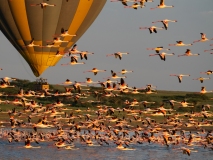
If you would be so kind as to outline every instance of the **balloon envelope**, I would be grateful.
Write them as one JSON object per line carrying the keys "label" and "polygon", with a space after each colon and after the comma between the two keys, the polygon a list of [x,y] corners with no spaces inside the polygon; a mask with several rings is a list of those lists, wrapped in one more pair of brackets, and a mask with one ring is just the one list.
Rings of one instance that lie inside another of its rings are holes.
{"label": "balloon envelope", "polygon": [[[57,52],[61,52],[65,51],[71,47],[84,33],[90,26],[96,18],[102,9],[106,2],[106,0],[51,0],[47,1],[37,0],[0,0],[0,28],[3,33],[7,38],[23,57],[27,62],[31,68],[35,76],[40,76],[49,66],[53,66],[63,57],[59,54],[58,56]],[[53,44],[53,38],[59,37],[63,41],[67,42],[58,42]],[[63,29],[65,31],[67,30],[70,35],[66,35],[62,34]],[[48,5],[44,6],[43,2]],[[77,35],[75,36],[69,36],[71,35]],[[54,45],[47,45],[52,44]]]}

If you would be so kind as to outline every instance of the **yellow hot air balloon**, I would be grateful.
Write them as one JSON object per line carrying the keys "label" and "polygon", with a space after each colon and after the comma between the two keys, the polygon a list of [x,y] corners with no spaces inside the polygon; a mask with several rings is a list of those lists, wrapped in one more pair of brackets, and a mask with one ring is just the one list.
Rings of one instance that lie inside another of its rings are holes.
{"label": "yellow hot air balloon", "polygon": [[[62,56],[58,56],[57,53],[65,51],[71,47],[84,33],[90,26],[96,18],[102,9],[106,2],[106,0],[37,0],[0,0],[0,28],[2,32],[28,63],[32,70],[35,76],[39,76],[50,66],[54,66],[60,60]],[[52,41],[57,38],[59,41]]]}

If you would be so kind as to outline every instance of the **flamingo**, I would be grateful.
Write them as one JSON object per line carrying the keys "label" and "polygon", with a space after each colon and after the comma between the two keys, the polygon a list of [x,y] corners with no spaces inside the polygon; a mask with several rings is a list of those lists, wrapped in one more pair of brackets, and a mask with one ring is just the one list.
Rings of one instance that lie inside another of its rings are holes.
{"label": "flamingo", "polygon": [[151,35],[153,32],[157,33],[157,29],[164,29],[164,27],[160,27],[153,26],[149,27],[139,27],[139,29],[149,29]]}
{"label": "flamingo", "polygon": [[158,53],[162,50],[169,50],[171,49],[166,49],[161,46],[160,47],[152,48],[147,48],[147,50],[155,50],[156,53]]}
{"label": "flamingo", "polygon": [[[200,33],[201,35],[201,39],[193,41],[193,43],[200,42],[205,42],[209,40],[210,39],[206,38],[206,34],[204,33]],[[211,40],[213,40],[212,38]]]}
{"label": "flamingo", "polygon": [[178,74],[180,75],[174,74],[170,74],[170,76],[174,76],[178,77],[179,83],[183,82],[182,81],[182,77],[185,76],[190,76],[190,74],[184,74],[186,75],[182,74]]}
{"label": "flamingo", "polygon": [[67,81],[60,83],[64,85],[69,85],[73,83],[68,79],[65,80]]}
{"label": "flamingo", "polygon": [[88,54],[93,54],[95,53],[91,53],[87,51],[83,51],[79,53],[80,55],[81,61],[84,57],[87,61],[88,58],[87,57]]}
{"label": "flamingo", "polygon": [[77,50],[77,44],[74,44],[72,48],[68,50],[69,56],[72,54],[77,54],[81,52],[82,51]]}
{"label": "flamingo", "polygon": [[57,5],[53,4],[50,4],[42,2],[41,3],[35,4],[31,4],[31,6],[39,6],[43,9],[47,7],[48,6],[55,7]]}
{"label": "flamingo", "polygon": [[194,44],[184,44],[183,41],[175,41],[178,43],[174,44],[169,44],[169,46],[190,46]]}
{"label": "flamingo", "polygon": [[41,46],[39,45],[34,44],[34,38],[32,38],[32,39],[28,45],[25,46],[28,47]]}
{"label": "flamingo", "polygon": [[[61,37],[55,37],[52,42],[55,44],[59,43],[70,42],[68,41],[64,41],[59,38]],[[49,42],[48,40],[47,42]]]}
{"label": "flamingo", "polygon": [[61,64],[62,66],[71,65],[81,64],[85,64],[85,62],[78,62],[76,58],[73,56],[71,56],[71,62],[66,64]]}
{"label": "flamingo", "polygon": [[1,81],[0,84],[0,88],[14,88],[16,86],[12,85],[9,85]]}
{"label": "flamingo", "polygon": [[109,56],[115,56],[115,58],[119,58],[121,60],[122,59],[122,55],[125,54],[129,54],[129,52],[117,52],[113,54],[109,54],[105,55],[108,57]]}
{"label": "flamingo", "polygon": [[71,36],[76,36],[76,34],[71,35],[71,34],[68,33],[68,30],[66,30],[63,28],[61,28],[61,32],[60,36],[62,37]]}
{"label": "flamingo", "polygon": [[202,74],[207,74],[208,75],[213,74],[213,70],[209,70],[205,72],[199,72]]}
{"label": "flamingo", "polygon": [[171,20],[166,19],[162,20],[159,20],[151,23],[153,23],[162,22],[164,26],[165,30],[166,29],[167,31],[169,22],[177,22],[177,20]]}
{"label": "flamingo", "polygon": [[187,49],[185,53],[186,54],[178,55],[178,57],[183,56],[196,56],[201,55],[199,53],[195,54],[192,54],[190,49]]}
{"label": "flamingo", "polygon": [[143,8],[144,7],[143,3],[137,4],[139,3],[135,3],[130,6],[124,6],[124,8],[132,8],[136,10],[137,10],[138,6],[139,7]]}
{"label": "flamingo", "polygon": [[156,7],[154,8],[150,8],[151,10],[159,8],[161,9],[164,8],[173,8],[175,6],[171,5],[173,6],[169,6],[164,4],[164,0],[160,0],[160,4]]}
{"label": "flamingo", "polygon": [[84,73],[89,72],[93,72],[95,76],[96,75],[97,75],[98,72],[105,72],[107,70],[100,70],[96,68],[91,69],[93,70],[89,70],[82,72]]}
{"label": "flamingo", "polygon": [[[211,50],[204,50],[204,52],[212,51],[213,49],[209,49]],[[212,54],[211,52],[210,54]]]}
{"label": "flamingo", "polygon": [[93,79],[89,78],[86,78],[86,82],[81,82],[84,83],[100,83],[100,81],[95,82],[91,80]]}
{"label": "flamingo", "polygon": [[200,93],[202,94],[209,93],[213,92],[213,91],[206,91],[206,88],[203,86],[202,85]]}
{"label": "flamingo", "polygon": [[45,46],[39,46],[43,48],[44,47],[50,48],[55,47],[61,47],[59,45],[55,45],[54,41],[53,43],[49,44],[48,44]]}
{"label": "flamingo", "polygon": [[124,6],[128,6],[127,3],[128,2],[135,2],[132,0],[112,0],[109,2],[121,2]]}
{"label": "flamingo", "polygon": [[5,78],[1,78],[1,79],[4,84],[10,85],[9,79],[10,80],[15,81],[16,79],[17,78],[3,77]]}
{"label": "flamingo", "polygon": [[123,69],[119,72],[117,73],[121,73],[123,75],[127,73],[130,73],[134,71],[130,70]]}
{"label": "flamingo", "polygon": [[111,71],[112,77],[108,77],[107,79],[110,78],[115,79],[122,78],[126,78],[126,76],[121,76],[123,77],[116,76],[118,75],[114,72],[113,71],[112,69]]}
{"label": "flamingo", "polygon": [[200,78],[196,78],[192,80],[199,80],[202,84],[204,80],[206,80],[210,79],[210,77],[206,78],[202,77],[198,77]]}
{"label": "flamingo", "polygon": [[171,55],[176,55],[174,53],[170,54],[163,52],[162,53],[152,54],[148,55],[150,56],[154,56],[159,55],[160,59],[165,61],[166,60],[166,56]]}

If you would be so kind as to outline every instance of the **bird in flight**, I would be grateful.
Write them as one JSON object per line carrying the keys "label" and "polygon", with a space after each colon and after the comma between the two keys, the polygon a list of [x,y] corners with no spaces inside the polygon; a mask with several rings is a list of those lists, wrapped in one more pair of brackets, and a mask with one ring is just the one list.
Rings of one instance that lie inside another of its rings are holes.
{"label": "bird in flight", "polygon": [[188,74],[183,75],[185,74],[170,74],[170,76],[174,76],[178,77],[179,83],[183,82],[182,81],[183,76],[191,76]]}
{"label": "bird in flight", "polygon": [[151,10],[159,8],[161,9],[166,8],[173,8],[174,6],[173,5],[169,6],[164,4],[164,0],[160,0],[160,4],[156,7],[154,8],[150,8]]}
{"label": "bird in flight", "polygon": [[154,33],[157,33],[157,29],[164,29],[164,27],[160,27],[153,26],[149,27],[140,27],[138,28],[142,30],[143,29],[148,29],[151,35],[154,31]]}
{"label": "bird in flight", "polygon": [[50,4],[42,2],[41,3],[35,4],[31,4],[31,6],[39,6],[43,9],[47,7],[48,6],[53,7],[57,6],[54,4]]}
{"label": "bird in flight", "polygon": [[151,23],[153,23],[162,22],[164,26],[165,30],[166,29],[167,31],[169,22],[177,22],[177,20],[171,20],[166,19],[162,20],[159,20]]}
{"label": "bird in flight", "polygon": [[174,44],[169,44],[169,46],[190,46],[194,44],[184,44],[183,41],[175,41],[178,43]]}

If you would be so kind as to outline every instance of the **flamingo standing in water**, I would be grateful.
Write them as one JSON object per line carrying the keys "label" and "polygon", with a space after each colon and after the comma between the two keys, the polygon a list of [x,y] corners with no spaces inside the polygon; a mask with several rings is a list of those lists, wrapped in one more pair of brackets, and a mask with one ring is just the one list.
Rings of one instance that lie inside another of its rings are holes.
{"label": "flamingo standing in water", "polygon": [[201,55],[199,53],[195,54],[192,54],[190,49],[187,49],[185,53],[186,54],[178,55],[178,57],[183,56],[196,56]]}
{"label": "flamingo standing in water", "polygon": [[82,72],[84,73],[89,72],[93,72],[95,76],[96,75],[97,75],[98,72],[105,72],[107,70],[100,70],[96,68],[91,69],[93,70],[89,70]]}
{"label": "flamingo standing in water", "polygon": [[160,4],[156,7],[154,8],[150,8],[151,10],[159,8],[161,9],[164,8],[173,8],[175,6],[171,5],[173,6],[169,6],[164,4],[164,0],[160,0]]}
{"label": "flamingo standing in water", "polygon": [[149,27],[139,27],[139,29],[149,29],[150,33],[150,34],[154,32],[157,33],[157,29],[164,29],[164,27],[160,27],[153,26]]}
{"label": "flamingo standing in water", "polygon": [[121,60],[122,59],[122,55],[125,54],[129,54],[129,52],[117,52],[113,54],[109,54],[105,55],[108,57],[109,56],[115,56],[115,58],[119,58]]}
{"label": "flamingo standing in water", "polygon": [[[200,42],[205,42],[209,40],[210,39],[206,38],[206,34],[202,33],[200,33],[201,35],[201,39],[193,41],[193,43]],[[212,38],[211,40],[213,40]]]}
{"label": "flamingo standing in water", "polygon": [[43,9],[47,7],[48,6],[53,7],[57,6],[54,4],[50,4],[42,2],[42,3],[35,4],[31,4],[31,6],[39,6]]}
{"label": "flamingo standing in water", "polygon": [[183,75],[185,74],[178,74],[180,75],[174,74],[170,74],[170,76],[174,76],[178,77],[179,83],[183,82],[182,81],[182,77],[185,76],[191,76],[189,74]]}
{"label": "flamingo standing in water", "polygon": [[177,22],[177,20],[173,20],[163,19],[165,20],[161,20],[153,22],[152,23],[162,22],[164,26],[165,30],[166,29],[167,31],[169,22]]}
{"label": "flamingo standing in water", "polygon": [[166,56],[171,55],[176,55],[174,53],[170,54],[163,52],[162,53],[152,54],[148,55],[150,56],[154,56],[158,55],[160,58],[160,59],[165,61],[166,60]]}
{"label": "flamingo standing in water", "polygon": [[202,84],[204,80],[206,80],[210,79],[210,77],[206,78],[202,77],[198,77],[200,78],[196,78],[192,80],[199,80]]}
{"label": "flamingo standing in water", "polygon": [[171,49],[166,49],[161,46],[162,47],[151,48],[147,48],[147,50],[155,50],[156,53],[158,53],[162,50],[169,50]]}
{"label": "flamingo standing in water", "polygon": [[81,64],[85,64],[85,62],[78,62],[76,58],[73,56],[71,56],[71,62],[66,64],[61,64],[62,66],[71,65]]}
{"label": "flamingo standing in water", "polygon": [[184,44],[183,41],[175,41],[178,43],[174,44],[169,44],[169,46],[190,46],[194,44]]}

